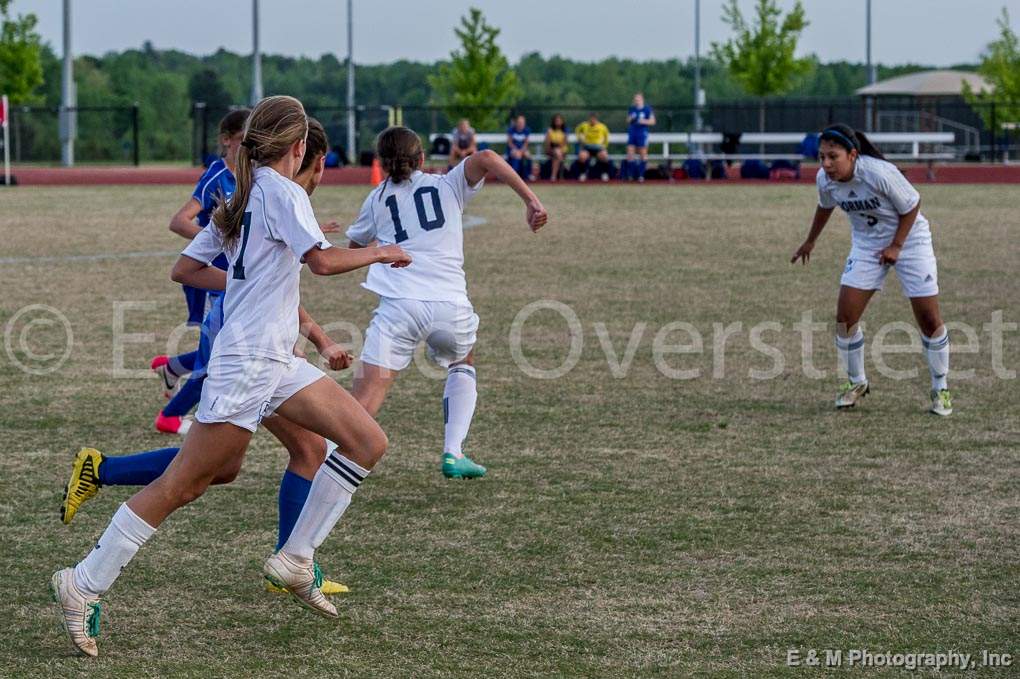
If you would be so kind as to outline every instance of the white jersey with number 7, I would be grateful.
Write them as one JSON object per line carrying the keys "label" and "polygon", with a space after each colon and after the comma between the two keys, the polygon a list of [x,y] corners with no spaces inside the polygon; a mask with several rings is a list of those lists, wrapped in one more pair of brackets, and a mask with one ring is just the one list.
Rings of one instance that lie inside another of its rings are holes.
{"label": "white jersey with number 7", "polygon": [[445,175],[436,175],[415,171],[407,181],[395,184],[386,180],[368,195],[355,222],[347,231],[348,239],[364,246],[376,241],[381,245],[397,244],[411,255],[414,263],[407,268],[393,268],[387,264],[372,264],[363,287],[383,297],[427,301],[468,302],[466,280],[463,268],[463,228],[462,213],[468,201],[482,186],[484,179],[473,186],[468,184],[464,173],[465,163],[461,163]]}
{"label": "white jersey with number 7", "polygon": [[[299,281],[304,257],[312,248],[326,249],[330,247],[317,222],[307,194],[300,186],[268,167],[257,167],[240,234],[226,253],[229,261],[224,302],[224,322],[213,347],[212,356],[254,356],[285,362],[293,361],[293,348],[298,338]],[[225,249],[217,226],[211,225],[199,233],[181,254],[208,265]]]}

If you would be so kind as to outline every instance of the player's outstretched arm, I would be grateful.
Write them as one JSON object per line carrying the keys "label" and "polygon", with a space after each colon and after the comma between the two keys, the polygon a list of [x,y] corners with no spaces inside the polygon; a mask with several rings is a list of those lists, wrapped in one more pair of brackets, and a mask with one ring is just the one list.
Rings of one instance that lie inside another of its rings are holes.
{"label": "player's outstretched arm", "polygon": [[396,268],[408,266],[411,262],[411,256],[396,244],[385,246],[354,249],[333,247],[322,250],[314,248],[305,254],[305,261],[312,272],[318,275],[334,275],[349,272],[376,263],[386,263]]}
{"label": "player's outstretched arm", "polygon": [[186,255],[180,255],[171,272],[171,279],[175,282],[186,285],[207,290],[225,290],[226,284],[226,272],[216,267],[207,264]]}
{"label": "player's outstretched arm", "polygon": [[791,259],[791,263],[795,263],[800,259],[805,266],[810,258],[810,255],[818,238],[825,227],[834,209],[817,206],[810,231],[805,241],[797,250]]}
{"label": "player's outstretched arm", "polygon": [[193,239],[202,229],[194,221],[203,207],[195,198],[190,198],[171,219],[169,227],[170,231],[179,235],[189,240]]}
{"label": "player's outstretched arm", "polygon": [[526,183],[510,166],[502,157],[490,150],[484,150],[470,156],[465,161],[465,178],[469,184],[474,185],[480,181],[488,174],[498,179],[512,188],[526,205],[526,217],[528,224],[532,231],[536,231],[547,223],[548,217],[547,212],[537,196]]}

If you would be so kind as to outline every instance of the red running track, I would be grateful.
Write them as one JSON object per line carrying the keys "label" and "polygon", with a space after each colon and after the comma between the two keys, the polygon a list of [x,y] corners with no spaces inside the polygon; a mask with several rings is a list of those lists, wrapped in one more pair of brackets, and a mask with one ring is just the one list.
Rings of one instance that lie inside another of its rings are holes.
{"label": "red running track", "polygon": [[[201,168],[112,166],[89,166],[69,168],[57,167],[15,167],[11,170],[19,185],[30,186],[121,185],[194,185],[201,174]],[[923,165],[901,166],[910,181],[917,184],[932,183],[957,184],[1020,184],[1020,165],[982,164],[936,164],[931,170]],[[370,168],[355,167],[325,170],[322,185],[369,185]],[[729,168],[731,178],[709,182],[680,180],[676,185],[695,184],[715,184],[719,182],[748,184],[769,183],[762,180],[739,180],[739,167],[735,164]],[[814,183],[817,165],[803,165],[800,179],[795,181],[801,183]],[[596,181],[588,184],[597,186],[602,184]]]}

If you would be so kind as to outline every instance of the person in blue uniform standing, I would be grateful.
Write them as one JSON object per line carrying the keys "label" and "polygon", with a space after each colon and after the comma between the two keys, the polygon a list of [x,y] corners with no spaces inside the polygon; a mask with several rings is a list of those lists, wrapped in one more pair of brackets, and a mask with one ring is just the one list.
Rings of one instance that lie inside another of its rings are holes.
{"label": "person in blue uniform standing", "polygon": [[[643,93],[639,92],[634,95],[632,106],[628,109],[628,135],[626,160],[624,164],[624,178],[643,182],[647,163],[649,130],[657,123],[652,108],[645,102]],[[640,160],[635,159],[639,156]]]}

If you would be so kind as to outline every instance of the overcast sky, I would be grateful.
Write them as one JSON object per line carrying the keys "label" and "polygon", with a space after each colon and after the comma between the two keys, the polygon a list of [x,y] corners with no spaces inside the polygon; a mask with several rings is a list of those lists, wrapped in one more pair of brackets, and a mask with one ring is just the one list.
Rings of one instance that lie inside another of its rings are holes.
{"label": "overcast sky", "polygon": [[[354,0],[355,62],[374,64],[403,59],[429,62],[446,57],[456,44],[452,28],[469,6],[478,6],[492,23],[503,30],[499,42],[512,61],[531,51],[589,61],[611,56],[642,60],[693,56],[693,0]],[[209,54],[221,47],[244,54],[251,51],[251,0],[73,0],[73,52],[91,54],[138,47],[148,39],[158,48],[173,48],[196,54]],[[1004,5],[1009,9],[1014,30],[1020,25],[1020,0],[873,0],[873,58],[879,63],[896,64],[907,62],[940,65],[976,61],[987,43],[996,37],[995,20]],[[316,57],[326,52],[346,54],[345,0],[261,0],[262,52]],[[816,54],[822,61],[865,61],[865,0],[802,0],[810,23],[803,35],[799,52]],[[43,38],[61,52],[61,0],[13,0],[15,13],[35,12]],[[724,0],[702,0],[702,52],[706,52],[711,41],[726,39],[729,29],[719,20]],[[748,14],[754,0],[739,0]],[[782,7],[791,7],[795,0],[779,0]]]}

